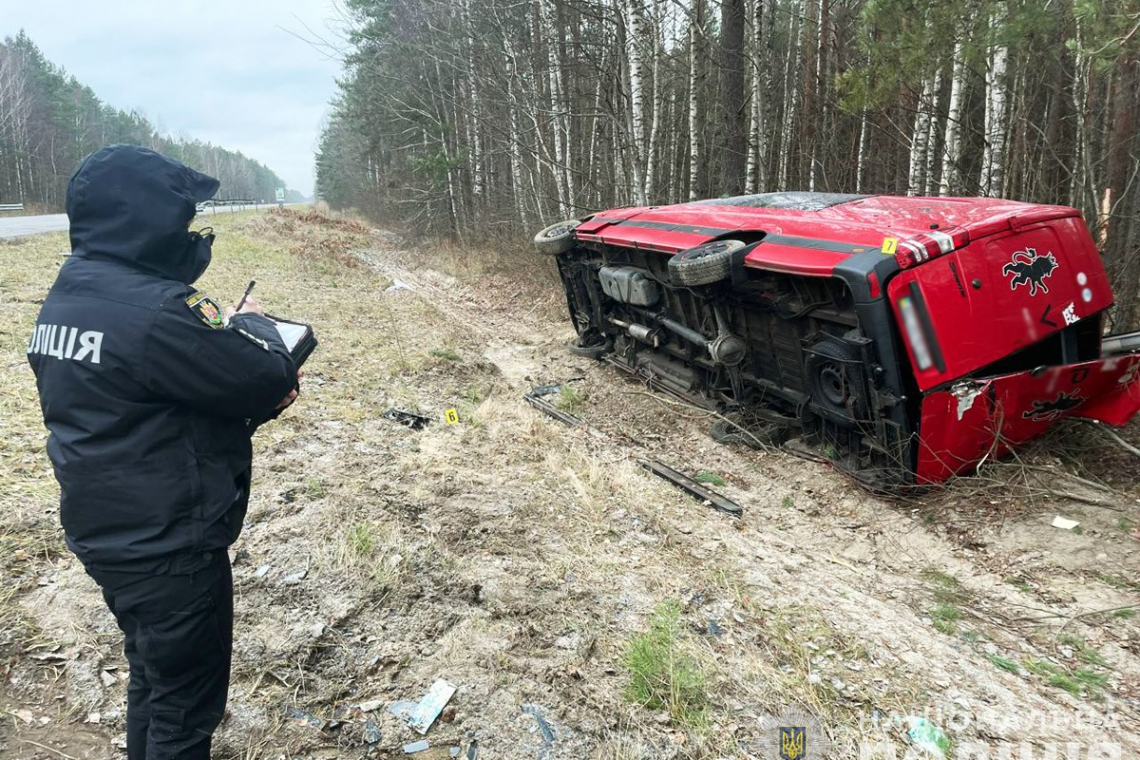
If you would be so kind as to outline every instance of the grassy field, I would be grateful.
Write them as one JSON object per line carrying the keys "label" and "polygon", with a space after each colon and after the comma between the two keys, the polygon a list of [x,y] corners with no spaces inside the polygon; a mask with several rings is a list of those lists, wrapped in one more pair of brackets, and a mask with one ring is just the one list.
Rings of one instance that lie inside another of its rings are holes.
{"label": "grassy field", "polygon": [[[1106,509],[969,480],[922,501],[901,504],[868,497],[826,466],[783,455],[715,445],[705,435],[708,417],[676,406],[611,370],[563,351],[571,335],[549,261],[513,249],[469,251],[438,243],[408,243],[353,222],[303,210],[216,216],[215,263],[199,286],[221,302],[234,301],[251,278],[268,311],[315,324],[320,339],[297,405],[257,435],[254,492],[245,532],[234,549],[237,614],[231,709],[217,742],[221,758],[404,757],[401,746],[419,738],[384,709],[395,700],[416,700],[440,677],[459,687],[451,706],[429,733],[430,758],[478,743],[479,757],[612,760],[762,758],[762,718],[792,705],[819,717],[840,758],[857,758],[860,741],[908,741],[893,717],[933,712],[955,743],[1072,740],[1109,736],[1132,753],[1139,749],[1140,631],[1130,606],[1138,602],[1134,497]],[[102,759],[122,732],[123,667],[115,628],[93,585],[63,547],[34,388],[22,348],[67,241],[59,234],[0,244],[0,298],[12,317],[0,325],[0,495],[7,510],[0,520],[0,652],[7,676],[0,694],[0,757]],[[745,506],[741,520],[718,515],[637,466],[653,457],[687,472]],[[589,420],[591,428],[569,429],[527,407],[520,396],[536,384],[562,383],[555,405]],[[1135,488],[1127,472],[1088,456],[1083,474]],[[431,418],[423,430],[407,429],[382,416],[392,406]],[[1080,535],[1048,527],[1059,511],[1082,520]],[[1118,725],[1071,724],[1080,714],[1111,715]],[[1073,721],[1034,727],[1024,718],[1056,713]]]}

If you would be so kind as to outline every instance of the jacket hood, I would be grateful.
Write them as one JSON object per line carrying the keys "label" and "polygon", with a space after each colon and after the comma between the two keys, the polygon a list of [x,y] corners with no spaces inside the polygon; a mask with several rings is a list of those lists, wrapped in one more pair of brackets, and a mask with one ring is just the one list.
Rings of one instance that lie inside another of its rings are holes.
{"label": "jacket hood", "polygon": [[91,154],[81,162],[69,181],[66,202],[73,255],[84,258],[117,260],[156,275],[190,284],[204,272],[209,263],[211,237],[201,237],[187,229],[195,214],[195,205],[212,197],[219,188],[219,181],[148,149],[131,145],[112,145]]}

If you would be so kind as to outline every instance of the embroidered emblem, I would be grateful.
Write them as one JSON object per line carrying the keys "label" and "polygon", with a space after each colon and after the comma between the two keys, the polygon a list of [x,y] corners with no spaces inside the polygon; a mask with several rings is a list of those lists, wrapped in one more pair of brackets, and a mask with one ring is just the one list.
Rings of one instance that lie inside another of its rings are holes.
{"label": "embroidered emblem", "polygon": [[192,312],[207,325],[214,329],[222,329],[224,325],[221,309],[216,302],[201,292],[196,292],[185,300]]}

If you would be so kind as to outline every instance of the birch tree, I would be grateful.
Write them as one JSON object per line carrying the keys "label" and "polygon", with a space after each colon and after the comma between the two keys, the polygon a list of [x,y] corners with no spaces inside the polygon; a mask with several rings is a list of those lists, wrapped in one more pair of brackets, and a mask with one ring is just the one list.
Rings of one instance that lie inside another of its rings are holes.
{"label": "birch tree", "polygon": [[[746,191],[809,189],[860,193],[983,194],[1078,206],[1094,224],[1125,303],[1140,248],[1140,162],[1135,137],[1140,106],[1140,40],[1133,0],[1069,0],[1063,3],[970,0],[953,7],[933,0],[621,0],[458,0],[345,0],[346,67],[321,145],[317,187],[328,200],[427,233],[466,237],[524,235],[542,221],[630,203],[666,203]],[[35,96],[22,117],[23,137],[0,125],[0,189],[19,182],[56,198],[61,183],[48,180],[77,143],[119,136],[76,101],[56,130],[43,128],[54,118]]]}
{"label": "birch tree", "polygon": [[965,57],[965,39],[969,26],[967,22],[967,30],[963,30],[956,39],[952,57],[951,85],[948,112],[945,128],[939,194],[944,196],[961,191],[960,167],[962,156],[962,141],[967,69]]}
{"label": "birch tree", "polygon": [[983,194],[995,197],[1002,196],[1005,172],[1006,116],[1008,97],[1005,80],[1009,53],[1008,47],[1001,39],[1006,13],[1004,4],[998,3],[992,11],[990,21],[991,44],[986,82],[985,139],[980,187]]}

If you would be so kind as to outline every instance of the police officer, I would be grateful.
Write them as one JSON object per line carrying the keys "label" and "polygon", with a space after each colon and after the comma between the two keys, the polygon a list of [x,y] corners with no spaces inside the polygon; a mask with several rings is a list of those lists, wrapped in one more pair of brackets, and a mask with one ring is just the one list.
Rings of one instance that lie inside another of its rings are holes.
{"label": "police officer", "polygon": [[44,302],[27,349],[49,434],[47,448],[61,491],[60,514],[67,543],[99,586],[125,637],[125,654],[130,667],[127,726],[129,760],[205,759],[226,706],[232,641],[232,581],[227,548],[240,533],[249,497],[252,431],[295,399],[299,377],[291,355],[254,298],[226,320],[217,303],[192,287],[210,263],[213,234],[187,231],[197,204],[215,195],[219,181],[142,147],[115,145],[88,156],[71,177],[66,200],[73,249]]}

